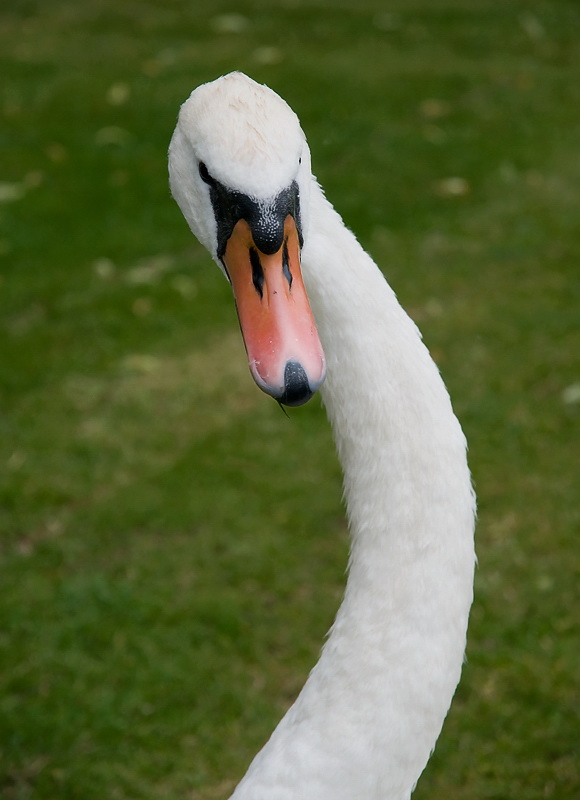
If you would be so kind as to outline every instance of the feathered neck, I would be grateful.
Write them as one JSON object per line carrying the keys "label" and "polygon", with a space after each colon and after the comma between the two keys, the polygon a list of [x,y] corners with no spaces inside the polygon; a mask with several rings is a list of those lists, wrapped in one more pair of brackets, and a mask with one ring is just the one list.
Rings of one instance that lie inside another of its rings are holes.
{"label": "feathered neck", "polygon": [[344,600],[319,660],[302,691],[234,793],[235,800],[407,800],[435,744],[460,675],[472,589],[474,563],[473,540],[474,502],[466,460],[465,441],[445,388],[413,322],[405,314],[383,276],[315,185],[311,202],[310,236],[303,253],[303,273],[327,359],[327,375],[323,395],[344,473],[344,486],[352,539],[349,575]]}

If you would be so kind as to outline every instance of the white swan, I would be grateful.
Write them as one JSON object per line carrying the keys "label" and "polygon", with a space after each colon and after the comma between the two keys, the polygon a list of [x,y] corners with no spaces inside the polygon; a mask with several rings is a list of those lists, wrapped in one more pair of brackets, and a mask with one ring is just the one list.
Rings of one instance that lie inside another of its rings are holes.
{"label": "white swan", "polygon": [[309,150],[295,114],[277,94],[237,72],[197,88],[182,107],[170,148],[171,190],[192,230],[231,281],[252,372],[260,388],[291,406],[306,401],[327,376],[322,391],[343,470],[352,545],[345,596],[318,662],[300,694],[231,796],[237,800],[404,800],[409,797],[434,747],[460,676],[472,590],[474,563],[473,533],[475,504],[466,459],[466,443],[442,380],[414,325],[400,306],[381,273],[334,210],[311,174]]}

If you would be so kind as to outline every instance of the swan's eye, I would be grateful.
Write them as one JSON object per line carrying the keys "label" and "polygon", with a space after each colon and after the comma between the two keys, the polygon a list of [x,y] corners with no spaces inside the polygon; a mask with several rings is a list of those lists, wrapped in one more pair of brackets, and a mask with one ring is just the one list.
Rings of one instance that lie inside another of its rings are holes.
{"label": "swan's eye", "polygon": [[214,183],[214,181],[210,175],[208,170],[204,162],[199,162],[199,174],[203,181],[210,185]]}

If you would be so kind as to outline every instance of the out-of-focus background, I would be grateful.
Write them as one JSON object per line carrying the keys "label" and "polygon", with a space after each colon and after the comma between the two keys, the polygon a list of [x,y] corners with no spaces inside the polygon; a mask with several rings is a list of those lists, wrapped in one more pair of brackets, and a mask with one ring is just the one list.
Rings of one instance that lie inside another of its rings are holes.
{"label": "out-of-focus background", "polygon": [[580,6],[566,0],[316,0],[223,2],[219,0],[6,0],[0,10],[0,210],[1,388],[0,795],[7,800],[209,800],[226,797],[297,692],[313,663],[341,598],[348,544],[341,499],[341,476],[319,400],[285,415],[252,384],[228,285],[188,230],[166,187],[166,153],[179,105],[196,85],[235,68],[276,89],[298,112],[312,148],[314,169],[336,207],[386,273],[440,365],[470,443],[470,459],[479,499],[477,584],[464,677],[434,756],[413,797],[574,800],[580,796],[578,661],[578,495],[580,183]]}

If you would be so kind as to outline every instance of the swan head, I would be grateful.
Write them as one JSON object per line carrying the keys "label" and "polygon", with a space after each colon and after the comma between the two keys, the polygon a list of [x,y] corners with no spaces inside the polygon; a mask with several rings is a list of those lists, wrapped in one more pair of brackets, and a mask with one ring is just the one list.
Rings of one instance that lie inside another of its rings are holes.
{"label": "swan head", "polygon": [[309,150],[297,116],[274,91],[237,72],[197,87],[182,106],[169,149],[169,172],[172,193],[196,238],[207,248],[232,285],[252,376],[260,388],[285,405],[300,405],[308,400],[324,381],[325,360],[301,275],[300,253],[308,231],[308,210],[312,180]]}

